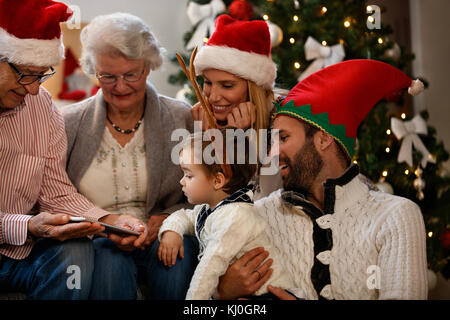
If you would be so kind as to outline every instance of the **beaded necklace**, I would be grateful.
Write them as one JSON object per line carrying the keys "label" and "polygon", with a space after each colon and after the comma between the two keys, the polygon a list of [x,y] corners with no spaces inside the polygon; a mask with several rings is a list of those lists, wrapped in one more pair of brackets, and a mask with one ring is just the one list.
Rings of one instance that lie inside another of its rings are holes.
{"label": "beaded necklace", "polygon": [[144,113],[143,113],[140,119],[136,124],[134,127],[135,128],[125,130],[114,124],[110,119],[108,115],[106,115],[106,117],[108,121],[115,130],[121,133],[126,134],[130,134],[136,131],[140,126],[142,122],[144,117]]}

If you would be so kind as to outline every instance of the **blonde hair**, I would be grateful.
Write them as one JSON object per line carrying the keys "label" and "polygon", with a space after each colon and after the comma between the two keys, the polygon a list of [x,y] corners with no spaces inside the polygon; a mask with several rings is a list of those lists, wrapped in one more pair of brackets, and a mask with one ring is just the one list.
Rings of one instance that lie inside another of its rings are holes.
{"label": "blonde hair", "polygon": [[249,101],[255,105],[256,109],[256,119],[255,123],[251,125],[254,129],[258,131],[261,129],[268,129],[270,120],[270,112],[273,107],[274,94],[271,89],[266,89],[262,87],[257,85],[252,80],[247,80],[248,86],[248,91]]}

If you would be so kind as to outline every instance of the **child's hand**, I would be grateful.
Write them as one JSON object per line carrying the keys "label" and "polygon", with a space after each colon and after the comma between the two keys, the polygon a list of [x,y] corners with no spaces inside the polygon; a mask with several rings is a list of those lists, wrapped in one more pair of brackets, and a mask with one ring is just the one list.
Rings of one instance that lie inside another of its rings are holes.
{"label": "child's hand", "polygon": [[158,257],[160,261],[163,261],[164,265],[171,267],[175,264],[178,251],[180,255],[180,258],[184,259],[184,249],[182,237],[177,233],[173,231],[165,231],[162,235],[158,252]]}

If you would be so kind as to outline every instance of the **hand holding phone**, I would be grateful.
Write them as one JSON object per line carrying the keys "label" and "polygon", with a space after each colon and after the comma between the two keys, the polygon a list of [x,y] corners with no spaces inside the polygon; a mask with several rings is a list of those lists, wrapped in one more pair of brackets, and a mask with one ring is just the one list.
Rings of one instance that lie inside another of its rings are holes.
{"label": "hand holding phone", "polygon": [[84,217],[80,216],[70,216],[69,218],[69,222],[85,222],[83,221],[91,222],[95,222],[105,227],[105,232],[110,232],[118,234],[126,234],[131,235],[140,236],[140,233],[132,230],[105,223],[98,221],[90,221]]}

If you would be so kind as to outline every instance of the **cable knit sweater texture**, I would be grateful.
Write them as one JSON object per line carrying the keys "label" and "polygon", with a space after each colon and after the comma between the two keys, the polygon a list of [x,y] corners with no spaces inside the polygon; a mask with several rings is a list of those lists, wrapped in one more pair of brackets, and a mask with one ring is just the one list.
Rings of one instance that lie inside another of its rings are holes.
{"label": "cable knit sweater texture", "polygon": [[346,185],[335,185],[332,191],[334,198],[334,213],[323,215],[315,220],[321,229],[332,228],[332,248],[315,255],[322,265],[329,265],[330,281],[320,292],[316,292],[311,279],[311,270],[314,264],[313,220],[305,212],[302,207],[291,204],[282,199],[283,190],[277,190],[267,197],[255,202],[255,209],[269,224],[267,232],[276,248],[282,255],[282,260],[292,277],[296,288],[291,290],[297,297],[307,299],[318,299],[319,295],[327,299],[426,299],[428,287],[427,282],[427,269],[424,222],[420,209],[416,204],[407,199],[372,190],[361,180],[361,176],[357,175]]}
{"label": "cable knit sweater texture", "polygon": [[[267,224],[253,211],[253,204],[238,202],[224,205],[217,209],[207,218],[199,239],[200,246],[199,263],[192,278],[186,299],[203,300],[210,299],[216,290],[220,276],[224,274],[230,264],[250,250],[263,245],[270,254],[269,258],[274,260],[272,267],[274,271],[267,283],[257,291],[256,296],[268,292],[267,285],[271,285],[287,289],[294,282],[283,266],[284,262],[277,249],[273,248],[266,234]],[[164,221],[159,233],[159,240],[164,231],[171,230],[181,235],[195,235],[195,223],[203,205],[197,205],[192,210],[182,209],[173,213]]]}

